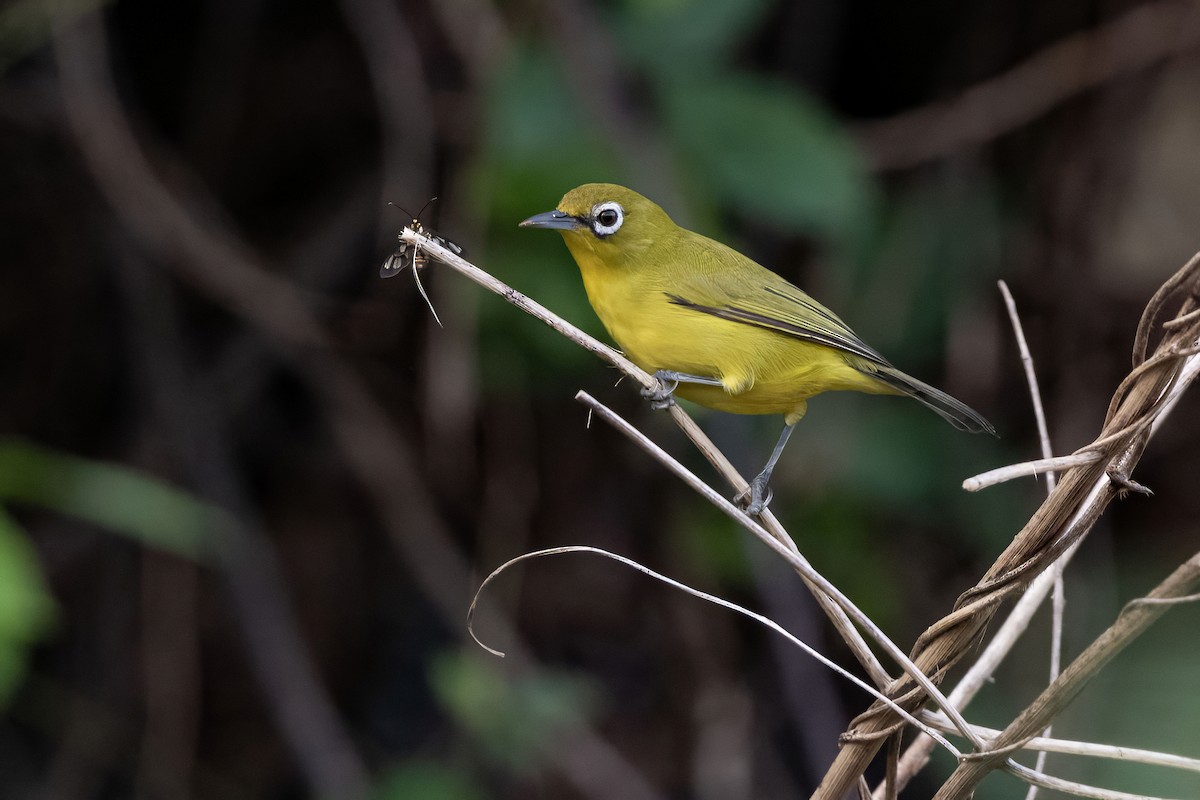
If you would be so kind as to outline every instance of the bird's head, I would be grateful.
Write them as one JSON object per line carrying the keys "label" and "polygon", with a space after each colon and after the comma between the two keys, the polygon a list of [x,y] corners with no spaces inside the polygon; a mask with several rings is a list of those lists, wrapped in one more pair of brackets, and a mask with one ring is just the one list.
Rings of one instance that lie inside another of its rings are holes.
{"label": "bird's head", "polygon": [[521,222],[520,227],[553,229],[560,231],[577,261],[595,259],[608,266],[616,266],[644,255],[650,247],[668,237],[677,227],[661,207],[634,191],[615,184],[592,183],[582,185],[568,192],[562,199],[555,210],[538,214]]}

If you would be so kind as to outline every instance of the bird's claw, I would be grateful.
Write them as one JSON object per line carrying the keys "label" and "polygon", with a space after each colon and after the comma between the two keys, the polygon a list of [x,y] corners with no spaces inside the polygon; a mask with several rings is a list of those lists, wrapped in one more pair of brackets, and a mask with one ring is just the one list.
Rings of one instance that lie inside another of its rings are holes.
{"label": "bird's claw", "polygon": [[773,498],[773,493],[765,481],[760,480],[761,475],[751,481],[746,491],[740,494],[735,500],[738,504],[744,504],[743,509],[748,516],[757,517],[763,513]]}
{"label": "bird's claw", "polygon": [[675,404],[673,393],[679,384],[679,380],[663,373],[660,371],[654,376],[658,382],[657,388],[642,388],[640,392],[643,397],[650,401],[650,405],[653,410],[661,410],[666,409]]}

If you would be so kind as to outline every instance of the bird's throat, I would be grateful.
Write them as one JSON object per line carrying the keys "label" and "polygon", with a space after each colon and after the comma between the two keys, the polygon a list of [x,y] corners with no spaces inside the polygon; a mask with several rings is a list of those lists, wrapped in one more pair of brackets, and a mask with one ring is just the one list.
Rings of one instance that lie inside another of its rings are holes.
{"label": "bird's throat", "polygon": [[601,250],[589,234],[577,235],[566,234],[564,238],[571,253],[579,268],[590,304],[612,338],[626,350],[629,331],[625,330],[637,315],[630,312],[643,306],[637,295],[643,290],[635,276],[627,274],[630,267],[624,260],[615,260]]}

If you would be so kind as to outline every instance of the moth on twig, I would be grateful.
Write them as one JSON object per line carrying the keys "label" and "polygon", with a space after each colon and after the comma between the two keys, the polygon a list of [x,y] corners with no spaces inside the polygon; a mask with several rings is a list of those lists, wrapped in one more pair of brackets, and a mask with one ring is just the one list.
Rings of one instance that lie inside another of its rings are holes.
{"label": "moth on twig", "polygon": [[[398,248],[385,261],[380,269],[380,277],[385,279],[396,276],[409,267],[413,269],[414,282],[438,324],[442,324],[420,280],[419,271],[428,264],[428,257],[419,244],[411,244],[401,239]],[[420,220],[420,216],[437,198],[436,196],[429,199],[412,218],[408,228],[416,233],[429,239],[459,255],[463,252],[462,247],[426,228]],[[388,203],[403,213],[408,214],[404,209],[393,203]]]}

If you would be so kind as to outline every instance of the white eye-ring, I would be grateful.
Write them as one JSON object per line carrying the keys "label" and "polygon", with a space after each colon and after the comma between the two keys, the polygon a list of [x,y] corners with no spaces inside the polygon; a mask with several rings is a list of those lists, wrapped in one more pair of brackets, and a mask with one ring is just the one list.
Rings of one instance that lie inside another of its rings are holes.
{"label": "white eye-ring", "polygon": [[596,236],[605,237],[613,234],[620,229],[624,219],[624,212],[622,206],[613,200],[595,205],[592,210],[592,228]]}

